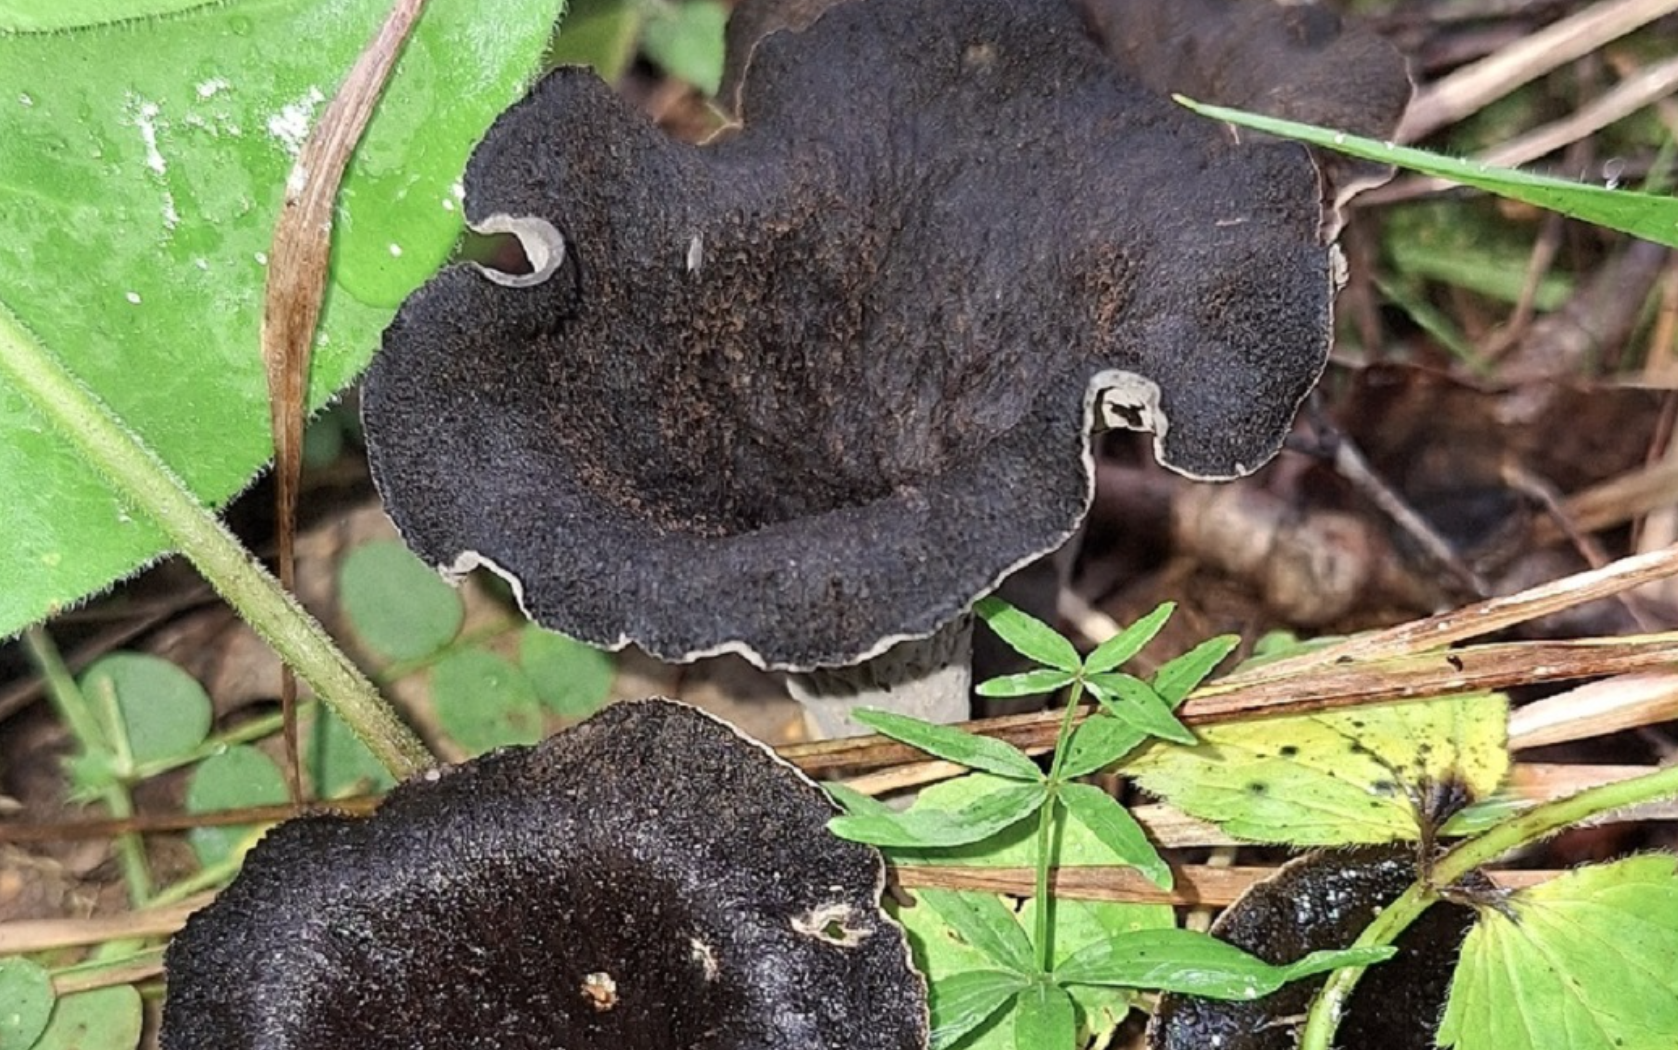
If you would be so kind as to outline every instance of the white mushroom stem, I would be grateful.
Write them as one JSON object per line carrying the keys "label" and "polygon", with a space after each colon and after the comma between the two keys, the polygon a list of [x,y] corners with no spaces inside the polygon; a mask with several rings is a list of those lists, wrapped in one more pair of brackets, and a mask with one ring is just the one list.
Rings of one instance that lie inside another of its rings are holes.
{"label": "white mushroom stem", "polygon": [[873,731],[852,718],[859,707],[873,707],[942,724],[964,721],[970,717],[972,617],[965,614],[926,638],[902,641],[876,657],[853,666],[789,673],[786,677],[787,690],[805,709],[807,718],[820,738],[837,738],[867,734]]}

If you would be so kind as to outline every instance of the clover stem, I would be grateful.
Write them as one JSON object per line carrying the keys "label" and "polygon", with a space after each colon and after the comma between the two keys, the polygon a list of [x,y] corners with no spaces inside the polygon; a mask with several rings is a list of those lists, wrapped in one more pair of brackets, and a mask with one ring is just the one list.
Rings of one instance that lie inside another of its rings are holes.
{"label": "clover stem", "polygon": [[147,445],[81,382],[4,305],[0,303],[0,374],[18,388],[34,409],[53,424],[78,454],[101,476],[120,499],[153,520],[173,547],[181,551],[252,628],[256,630],[343,719],[395,777],[404,778],[435,764],[426,747],[312,617],[278,583]]}
{"label": "clover stem", "polygon": [[1081,678],[1071,684],[1057,737],[1047,781],[1047,797],[1039,811],[1035,860],[1035,898],[1037,902],[1035,917],[1035,937],[1036,959],[1039,972],[1047,974],[1052,972],[1052,900],[1049,886],[1054,825],[1060,809],[1059,789],[1063,781],[1061,770],[1082,697],[1083,685]]}
{"label": "clover stem", "polygon": [[[125,727],[113,693],[107,694],[103,719],[97,713],[67,667],[55,643],[44,629],[35,625],[24,632],[24,645],[43,680],[47,697],[62,721],[72,730],[83,755],[106,755],[113,768],[111,779],[98,792],[113,820],[128,820],[135,813],[129,786],[133,778],[133,762]],[[115,850],[133,908],[144,908],[152,898],[155,888],[140,837],[131,831],[116,836]]]}
{"label": "clover stem", "polygon": [[[1649,774],[1595,787],[1530,809],[1497,824],[1483,834],[1461,842],[1434,862],[1429,880],[1415,884],[1391,903],[1363,930],[1353,947],[1389,946],[1440,895],[1436,887],[1447,886],[1510,851],[1601,814],[1678,794],[1678,767],[1669,767]],[[1329,1050],[1344,1007],[1363,972],[1361,967],[1334,971],[1314,1001],[1299,1043],[1300,1050]]]}

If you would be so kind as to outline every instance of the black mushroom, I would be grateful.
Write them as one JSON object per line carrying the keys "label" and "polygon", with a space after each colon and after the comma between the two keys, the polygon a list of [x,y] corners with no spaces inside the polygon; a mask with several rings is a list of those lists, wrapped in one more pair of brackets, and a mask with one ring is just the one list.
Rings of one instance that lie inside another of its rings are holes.
{"label": "black mushroom", "polygon": [[[1409,97],[1402,60],[1382,43],[1312,9],[1208,0],[845,0],[826,3],[745,1],[738,10],[728,83],[739,126],[702,148],[669,139],[585,69],[557,69],[498,120],[465,173],[467,219],[477,228],[518,233],[535,268],[519,278],[458,264],[439,274],[404,304],[366,378],[364,412],[374,478],[401,533],[426,560],[453,574],[486,564],[512,581],[525,610],[541,623],[602,647],[634,643],[669,661],[734,651],[767,668],[801,673],[805,693],[889,688],[888,705],[950,720],[966,712],[966,610],[1011,571],[1064,543],[1092,497],[1091,431],[1110,426],[1150,431],[1161,463],[1198,479],[1247,475],[1274,455],[1327,358],[1339,260],[1331,242],[1342,192],[1369,172],[1320,162],[1305,148],[1199,119],[1169,100],[1168,90],[1385,134]],[[931,700],[911,689],[932,674]]]}
{"label": "black mushroom", "polygon": [[[1349,947],[1379,913],[1418,880],[1418,852],[1413,842],[1321,851],[1302,855],[1251,887],[1210,928],[1215,936],[1277,965],[1294,962],[1313,951]],[[1344,1007],[1335,1045],[1370,1050],[1432,1050],[1461,945],[1475,919],[1474,909],[1464,904],[1446,901],[1434,904],[1396,940],[1397,956],[1367,971]],[[1218,1001],[1170,992],[1163,996],[1148,1028],[1149,1050],[1295,1050],[1301,1026],[1314,999],[1327,980],[1326,975],[1295,982],[1268,996],[1250,1001]],[[1465,887],[1473,892],[1491,889],[1488,881],[1476,874]]]}
{"label": "black mushroom", "polygon": [[454,768],[436,769],[397,788],[370,819],[316,815],[290,821],[269,832],[251,852],[237,881],[191,919],[167,951],[162,1050],[661,1050],[913,1050],[927,1043],[925,982],[912,968],[903,931],[879,908],[885,865],[876,850],[831,836],[824,825],[838,811],[821,790],[766,749],[698,710],[667,701],[624,702],[535,747],[502,750]]}

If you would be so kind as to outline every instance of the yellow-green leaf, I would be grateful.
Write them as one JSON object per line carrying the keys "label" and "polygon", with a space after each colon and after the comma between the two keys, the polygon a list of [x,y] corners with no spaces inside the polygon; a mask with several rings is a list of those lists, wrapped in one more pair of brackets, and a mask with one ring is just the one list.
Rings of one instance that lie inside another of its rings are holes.
{"label": "yellow-green leaf", "polygon": [[1200,728],[1200,744],[1190,747],[1151,740],[1122,767],[1138,778],[1143,787],[1193,815],[1220,825],[1232,835],[1251,840],[1306,845],[1369,843],[1418,838],[1421,827],[1417,809],[1431,786],[1446,783],[1461,785],[1471,799],[1487,797],[1502,780],[1509,764],[1506,748],[1507,700],[1500,694],[1481,693],[1304,716],[1265,719]]}

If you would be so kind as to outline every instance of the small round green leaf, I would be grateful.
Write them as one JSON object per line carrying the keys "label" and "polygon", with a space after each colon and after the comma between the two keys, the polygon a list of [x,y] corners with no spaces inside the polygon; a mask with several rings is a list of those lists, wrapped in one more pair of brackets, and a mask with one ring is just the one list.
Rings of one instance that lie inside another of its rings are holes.
{"label": "small round green leaf", "polygon": [[432,668],[431,683],[433,705],[442,728],[458,745],[475,754],[504,745],[534,743],[542,738],[544,726],[541,707],[529,677],[518,667],[500,656],[480,650],[465,650],[447,654]]}
{"label": "small round green leaf", "polygon": [[572,0],[565,7],[563,22],[545,57],[544,66],[579,65],[590,66],[606,83],[615,83],[635,57],[644,15],[642,0]]}
{"label": "small round green leaf", "polygon": [[54,997],[50,977],[45,969],[24,957],[0,958],[0,1047],[31,1047],[46,1028],[53,1007]]}
{"label": "small round green leaf", "polygon": [[48,1026],[30,1050],[132,1050],[139,1045],[143,1024],[143,1009],[140,995],[133,986],[122,985],[63,996],[55,1004]]}
{"label": "small round green leaf", "polygon": [[394,786],[395,780],[341,718],[322,704],[310,728],[307,745],[307,762],[312,785],[317,796],[328,799],[377,792]]}
{"label": "small round green leaf", "polygon": [[114,696],[133,762],[138,765],[182,756],[203,742],[210,728],[212,713],[211,702],[200,684],[174,664],[152,655],[119,651],[103,657],[86,669],[80,681],[82,691],[97,712],[106,710],[107,697]]}
{"label": "small round green leaf", "polygon": [[[187,810],[192,813],[207,813],[256,806],[280,804],[287,801],[288,793],[283,772],[268,755],[250,745],[237,745],[207,758],[196,766],[188,782],[185,799]],[[229,825],[193,828],[188,836],[201,864],[208,867],[229,859],[252,832],[254,825]]]}
{"label": "small round green leaf", "polygon": [[724,65],[724,30],[729,14],[729,7],[715,0],[689,0],[675,5],[666,4],[655,7],[644,28],[643,48],[650,58],[672,75],[689,83],[708,95],[714,95],[718,89]]}
{"label": "small round green leaf", "polygon": [[616,671],[616,661],[613,655],[560,634],[530,624],[522,631],[519,642],[519,662],[531,682],[540,701],[553,713],[570,718],[583,718],[597,710],[607,701]]}
{"label": "small round green leaf", "polygon": [[352,550],[339,569],[339,599],[354,631],[368,647],[384,657],[394,660],[418,659],[434,653],[454,639],[464,621],[464,607],[458,593],[396,540],[371,541]]}

